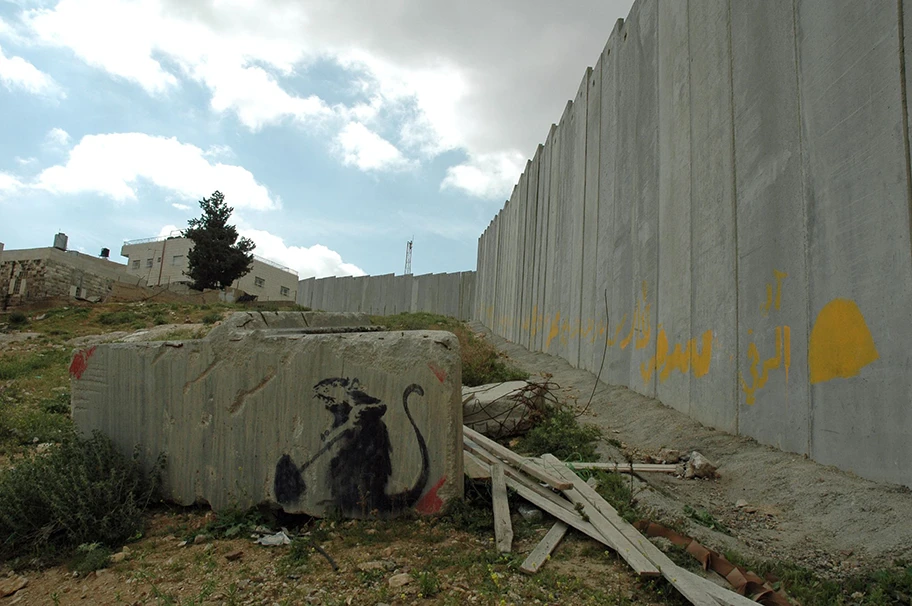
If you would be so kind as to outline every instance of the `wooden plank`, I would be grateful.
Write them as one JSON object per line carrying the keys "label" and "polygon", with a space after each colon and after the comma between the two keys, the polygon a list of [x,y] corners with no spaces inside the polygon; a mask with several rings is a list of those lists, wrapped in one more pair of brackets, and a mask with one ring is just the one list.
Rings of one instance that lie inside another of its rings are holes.
{"label": "wooden plank", "polygon": [[573,476],[574,489],[591,504],[634,545],[639,548],[640,552],[655,564],[666,579],[686,598],[696,606],[718,606],[718,602],[709,594],[703,584],[694,580],[694,576],[676,565],[657,547],[617,514],[616,510],[580,478],[567,468],[564,463],[551,455],[547,454],[542,456],[542,461],[556,474],[569,480]]}
{"label": "wooden plank", "polygon": [[569,489],[572,485],[543,470],[542,468],[531,463],[529,459],[521,456],[489,439],[468,427],[464,426],[464,448],[478,455],[478,450],[484,450],[507,463],[536,478],[558,490]]}
{"label": "wooden plank", "polygon": [[510,553],[512,549],[513,534],[506,486],[504,474],[504,467],[502,463],[497,463],[491,466],[491,472],[495,535],[497,549],[501,553]]}
{"label": "wooden plank", "polygon": [[484,464],[475,457],[464,451],[464,474],[474,480],[487,480],[491,478],[491,474],[490,465]]}
{"label": "wooden plank", "polygon": [[603,470],[621,473],[647,473],[651,472],[660,473],[674,473],[679,469],[679,465],[667,464],[617,463],[581,462],[565,462],[565,465],[571,469],[584,470]]}
{"label": "wooden plank", "polygon": [[560,521],[556,521],[555,523],[545,536],[527,557],[521,565],[520,569],[523,573],[532,574],[536,573],[550,556],[568,530],[568,525]]}
{"label": "wooden plank", "polygon": [[[536,482],[507,465],[504,468],[506,484],[520,496],[554,517],[601,543],[611,547],[606,540],[589,522],[584,520],[572,507],[572,503],[554,493],[549,489],[541,486]],[[482,450],[483,454],[479,456],[467,452],[468,457],[474,458],[481,464],[500,462],[492,455]],[[484,458],[490,456],[490,461]]]}
{"label": "wooden plank", "polygon": [[[636,543],[627,538],[616,526],[577,489],[576,483],[586,487],[589,491],[594,492],[593,488],[589,486],[559,461],[552,457],[557,463],[555,470],[575,486],[563,491],[565,495],[582,513],[597,530],[639,576],[658,576],[662,574],[658,567],[646,557]],[[544,459],[544,463],[551,463],[551,459]]]}

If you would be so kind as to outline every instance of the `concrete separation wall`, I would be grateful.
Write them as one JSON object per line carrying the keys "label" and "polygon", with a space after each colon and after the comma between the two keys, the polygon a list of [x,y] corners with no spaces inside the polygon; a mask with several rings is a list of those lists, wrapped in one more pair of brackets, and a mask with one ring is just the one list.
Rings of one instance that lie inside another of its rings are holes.
{"label": "concrete separation wall", "polygon": [[101,429],[126,454],[138,445],[147,464],[163,452],[167,458],[163,492],[168,499],[184,505],[207,501],[214,509],[245,508],[264,502],[275,503],[288,512],[322,515],[337,511],[348,517],[393,516],[407,509],[435,514],[446,500],[463,495],[461,373],[458,342],[454,334],[438,331],[326,334],[306,334],[306,330],[363,322],[363,316],[282,312],[237,314],[205,339],[193,341],[103,344],[77,353],[71,366],[73,419],[82,433]]}
{"label": "concrete separation wall", "polygon": [[311,278],[299,281],[297,303],[313,309],[334,312],[360,312],[373,315],[391,315],[406,312],[425,312],[439,314],[467,320],[482,312],[476,306],[476,271],[467,272],[415,275],[392,275],[349,277]]}
{"label": "concrete separation wall", "polygon": [[580,86],[518,180],[511,198],[480,237],[473,316],[499,335],[535,350],[558,355],[606,380],[657,398],[703,423],[875,479],[912,485],[912,377],[908,345],[912,340],[912,286],[910,125],[907,98],[912,3],[908,0],[764,0],[637,0],[626,21],[619,20]]}

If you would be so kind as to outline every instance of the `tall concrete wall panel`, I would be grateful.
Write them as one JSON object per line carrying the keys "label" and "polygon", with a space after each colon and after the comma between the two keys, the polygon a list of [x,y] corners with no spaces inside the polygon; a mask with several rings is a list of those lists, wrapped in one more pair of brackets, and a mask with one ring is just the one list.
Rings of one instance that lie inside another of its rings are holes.
{"label": "tall concrete wall panel", "polygon": [[561,152],[566,163],[562,177],[564,186],[563,229],[566,244],[564,260],[567,276],[566,288],[562,292],[561,302],[562,315],[566,315],[567,321],[562,325],[561,348],[563,355],[573,366],[578,367],[580,351],[581,305],[583,281],[583,229],[585,206],[586,144],[589,83],[592,71],[589,67],[580,83],[569,114],[565,141],[567,145]]}
{"label": "tall concrete wall panel", "polygon": [[[598,216],[595,273],[593,277],[596,285],[597,309],[601,312],[607,311],[607,317],[600,316],[596,324],[598,336],[589,368],[597,372],[604,367],[602,376],[607,379],[611,376],[612,360],[619,348],[617,335],[625,312],[623,298],[630,290],[617,287],[617,271],[616,245],[621,240],[618,233],[617,174],[617,154],[619,135],[617,104],[618,89],[617,84],[617,50],[622,36],[623,20],[618,20],[599,59],[601,71],[598,197]],[[592,186],[587,183],[587,192]]]}
{"label": "tall concrete wall panel", "polygon": [[524,247],[521,312],[521,344],[528,349],[531,349],[531,309],[535,294],[534,262],[536,241],[535,232],[537,221],[537,194],[541,145],[538,145],[527,170],[528,178],[527,190],[524,200],[525,211],[524,226]]}
{"label": "tall concrete wall panel", "polygon": [[703,423],[878,479],[912,485],[912,451],[906,438],[912,431],[910,353],[912,275],[910,123],[906,88],[912,74],[912,3],[908,0],[764,0],[636,0],[625,22],[618,20],[594,66],[519,179],[513,196],[480,239],[475,315],[496,332],[533,349],[561,356],[574,365],[597,372],[607,351],[601,378],[658,398]]}
{"label": "tall concrete wall panel", "polygon": [[561,185],[562,131],[569,108],[569,101],[556,128],[552,128],[551,143],[550,199],[548,211],[548,232],[549,252],[547,260],[547,267],[545,305],[546,313],[544,325],[545,329],[543,351],[557,356],[560,340],[561,318],[561,291],[566,288],[565,277],[566,268],[561,265],[565,243],[562,232],[562,207],[564,203]]}
{"label": "tall concrete wall panel", "polygon": [[654,374],[650,377],[644,376],[644,370],[655,356],[655,338],[658,302],[657,298],[659,241],[658,236],[658,117],[658,43],[657,12],[658,0],[642,0],[635,5],[624,29],[628,33],[627,48],[636,48],[637,59],[633,66],[633,76],[636,80],[636,112],[633,117],[636,128],[636,141],[632,149],[635,160],[635,179],[631,224],[633,232],[632,268],[634,285],[640,288],[642,302],[632,350],[629,385],[641,384],[636,389],[647,396],[655,396],[656,378]]}
{"label": "tall concrete wall panel", "polygon": [[643,382],[654,381],[658,398],[666,404],[686,413],[690,412],[690,354],[688,347],[692,332],[691,321],[691,255],[692,247],[691,204],[691,105],[689,7],[690,0],[676,2],[661,2],[658,6],[658,91],[659,111],[658,158],[660,166],[658,188],[658,237],[660,252],[658,259],[658,283],[656,291],[657,323],[653,330],[655,343],[655,355],[640,367]]}
{"label": "tall concrete wall panel", "polygon": [[691,1],[689,5],[690,22],[691,168],[691,315],[690,356],[691,390],[689,414],[702,423],[734,433],[738,431],[737,414],[740,389],[737,375],[738,345],[734,172],[731,71],[731,46],[728,3],[720,10],[715,2]]}
{"label": "tall concrete wall panel", "polygon": [[[607,213],[600,212],[600,217],[608,221],[609,240],[605,257],[609,272],[611,286],[608,297],[614,326],[603,374],[610,383],[630,386],[636,390],[641,381],[631,383],[631,352],[634,346],[635,329],[639,316],[638,304],[641,288],[633,288],[631,210],[637,193],[635,185],[636,159],[633,154],[637,138],[636,114],[637,110],[636,88],[639,80],[635,77],[637,48],[629,42],[629,25],[625,21],[617,32],[617,44],[612,51],[614,57],[614,78],[616,117],[614,136],[616,154],[613,180],[614,188],[613,198]],[[603,173],[612,168],[603,164]]]}
{"label": "tall concrete wall panel", "polygon": [[595,277],[598,258],[599,171],[601,113],[602,71],[601,56],[588,76],[587,94],[583,188],[584,198],[582,235],[581,270],[580,335],[579,367],[596,372],[598,368],[598,362],[593,366],[594,350],[603,351],[602,341],[598,341],[598,322],[604,315],[604,305],[599,301],[603,298],[598,291]]}
{"label": "tall concrete wall panel", "polygon": [[737,208],[738,292],[739,337],[742,344],[738,360],[741,391],[739,406],[739,431],[760,441],[788,451],[807,452],[809,431],[809,386],[806,380],[792,381],[791,376],[807,377],[806,357],[792,354],[791,342],[807,339],[807,317],[806,208],[801,165],[801,134],[793,0],[772,0],[761,4],[745,0],[732,2],[732,54]]}
{"label": "tall concrete wall panel", "polygon": [[[900,56],[903,47],[894,2],[833,1],[824,5],[801,3],[797,17],[798,50],[808,199],[810,348],[808,354],[812,406],[811,452],[817,460],[846,468],[868,477],[891,480],[907,468],[912,457],[912,409],[907,405],[912,388],[912,355],[907,344],[912,341],[912,291],[907,142],[904,119]],[[852,337],[853,361],[837,360],[838,343]],[[863,449],[846,449],[845,443],[869,444]]]}

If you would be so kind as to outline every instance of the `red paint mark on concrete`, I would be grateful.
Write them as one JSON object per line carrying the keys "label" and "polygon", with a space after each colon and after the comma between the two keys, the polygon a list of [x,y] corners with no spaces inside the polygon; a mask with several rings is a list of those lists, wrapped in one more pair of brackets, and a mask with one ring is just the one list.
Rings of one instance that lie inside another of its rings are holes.
{"label": "red paint mark on concrete", "polygon": [[436,494],[447,479],[444,475],[418,502],[414,508],[420,513],[427,515],[434,514],[440,511],[443,505],[443,500]]}
{"label": "red paint mark on concrete", "polygon": [[432,362],[429,362],[428,365],[429,368],[434,374],[442,384],[446,379],[447,375],[446,371],[438,366]]}
{"label": "red paint mark on concrete", "polygon": [[69,372],[71,376],[77,379],[80,379],[87,368],[87,364],[89,359],[94,353],[96,349],[96,345],[91,348],[77,352],[74,357],[69,368]]}

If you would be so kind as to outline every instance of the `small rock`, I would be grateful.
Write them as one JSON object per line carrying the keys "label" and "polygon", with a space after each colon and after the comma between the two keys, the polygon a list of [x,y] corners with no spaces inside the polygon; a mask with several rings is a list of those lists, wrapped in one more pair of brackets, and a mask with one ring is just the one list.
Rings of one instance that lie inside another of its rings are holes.
{"label": "small rock", "polygon": [[401,573],[393,576],[388,580],[388,583],[391,588],[399,588],[404,586],[412,582],[412,576],[406,573]]}
{"label": "small rock", "polygon": [[748,502],[744,499],[738,499],[740,500],[736,501],[735,506],[736,507],[740,509],[744,508],[748,506]]}
{"label": "small rock", "polygon": [[6,597],[14,594],[27,586],[28,580],[26,577],[20,576],[15,578],[7,578],[0,582],[0,597]]}
{"label": "small rock", "polygon": [[680,451],[672,449],[661,449],[658,454],[658,459],[668,464],[672,464],[677,463],[681,459],[681,455]]}
{"label": "small rock", "polygon": [[382,570],[386,569],[386,564],[381,561],[368,561],[358,565],[358,569],[363,572],[366,572],[378,570]]}
{"label": "small rock", "polygon": [[116,564],[124,561],[128,554],[122,551],[121,552],[113,554],[110,558],[111,563]]}
{"label": "small rock", "polygon": [[241,558],[243,554],[243,551],[236,551],[225,555],[225,559],[229,561],[235,561]]}
{"label": "small rock", "polygon": [[202,544],[208,541],[209,539],[208,535],[204,534],[199,534],[194,537],[193,543],[197,545]]}
{"label": "small rock", "polygon": [[184,541],[180,541],[177,545],[177,547],[185,547],[188,543],[185,539]]}
{"label": "small rock", "polygon": [[543,516],[543,512],[539,509],[533,506],[523,503],[519,503],[516,508],[521,517],[527,521],[532,522],[542,521]]}
{"label": "small rock", "polygon": [[685,478],[689,479],[696,478],[715,478],[717,475],[715,466],[699,452],[693,451],[690,455],[685,471]]}
{"label": "small rock", "polygon": [[130,547],[124,546],[121,550],[122,553],[127,554],[131,553]]}

